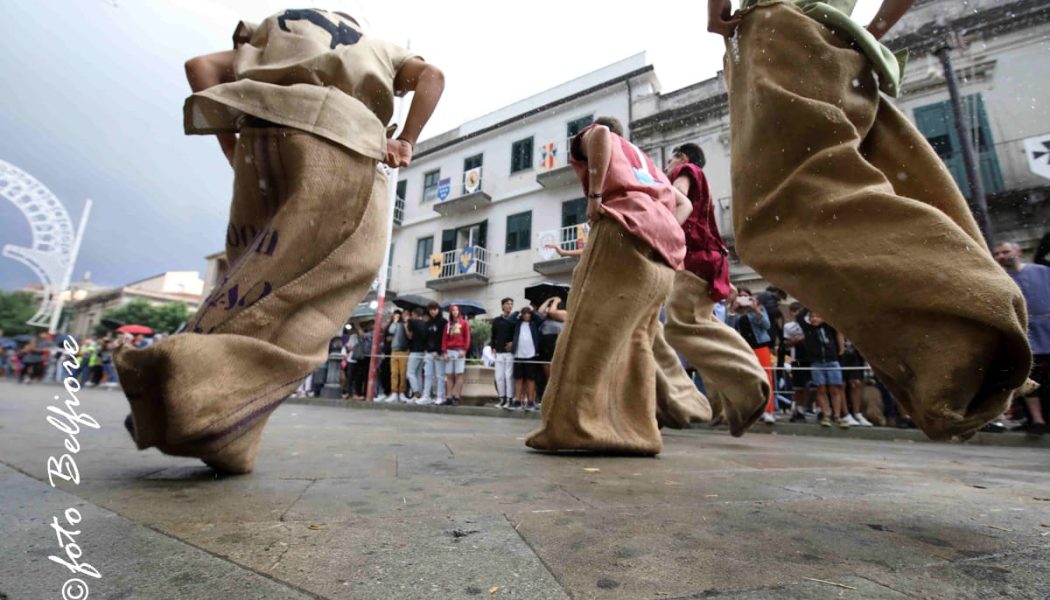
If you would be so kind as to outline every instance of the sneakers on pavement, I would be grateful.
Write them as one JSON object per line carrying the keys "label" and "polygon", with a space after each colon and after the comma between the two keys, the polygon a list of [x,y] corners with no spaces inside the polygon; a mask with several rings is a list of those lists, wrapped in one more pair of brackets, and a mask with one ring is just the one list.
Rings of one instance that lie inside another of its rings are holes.
{"label": "sneakers on pavement", "polygon": [[860,424],[851,414],[847,414],[845,417],[840,419],[840,423],[844,423],[848,426],[860,426]]}
{"label": "sneakers on pavement", "polygon": [[849,422],[844,418],[840,418],[836,419],[838,426],[843,429],[847,429],[851,426]]}
{"label": "sneakers on pavement", "polygon": [[853,415],[856,422],[858,426],[865,427],[873,427],[873,424],[865,418],[863,414],[858,413],[858,414]]}
{"label": "sneakers on pavement", "polygon": [[822,427],[826,427],[830,428],[832,425],[832,423],[829,417],[825,416],[820,419],[820,424]]}
{"label": "sneakers on pavement", "polygon": [[761,418],[761,422],[771,425],[775,424],[776,422],[775,416],[772,413],[764,412]]}
{"label": "sneakers on pavement", "polygon": [[806,423],[806,418],[804,414],[799,412],[795,412],[797,413],[792,414],[788,421],[793,423],[797,422]]}

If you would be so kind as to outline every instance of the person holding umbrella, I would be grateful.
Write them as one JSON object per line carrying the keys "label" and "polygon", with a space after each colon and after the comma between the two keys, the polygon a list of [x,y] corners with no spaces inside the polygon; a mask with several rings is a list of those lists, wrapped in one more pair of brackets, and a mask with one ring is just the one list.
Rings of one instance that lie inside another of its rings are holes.
{"label": "person holding umbrella", "polygon": [[550,378],[551,362],[553,358],[557,340],[564,328],[565,322],[568,318],[568,311],[563,306],[562,297],[555,296],[547,299],[539,308],[538,312],[542,318],[539,328],[539,345],[538,360],[543,361],[542,368],[545,380]]}
{"label": "person holding umbrella", "polygon": [[533,411],[537,410],[536,401],[536,388],[538,376],[540,372],[538,361],[540,330],[538,320],[534,318],[532,306],[525,306],[520,312],[516,320],[512,347],[514,355],[514,371],[516,399],[509,404],[508,409],[513,410],[520,410]]}
{"label": "person holding umbrella", "polygon": [[444,332],[442,343],[442,359],[446,361],[446,385],[447,403],[454,406],[459,405],[464,381],[466,354],[470,347],[470,331],[469,322],[461,313],[459,304],[450,304],[449,309],[449,317]]}

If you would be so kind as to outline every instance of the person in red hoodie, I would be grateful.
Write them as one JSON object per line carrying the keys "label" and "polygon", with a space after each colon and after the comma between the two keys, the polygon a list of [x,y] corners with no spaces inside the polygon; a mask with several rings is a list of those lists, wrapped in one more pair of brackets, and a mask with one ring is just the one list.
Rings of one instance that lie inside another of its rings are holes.
{"label": "person in red hoodie", "polygon": [[459,405],[463,385],[467,351],[470,347],[470,329],[468,321],[462,316],[459,305],[454,304],[449,306],[449,317],[442,340],[442,360],[448,361],[446,368],[446,382],[447,404],[454,405]]}

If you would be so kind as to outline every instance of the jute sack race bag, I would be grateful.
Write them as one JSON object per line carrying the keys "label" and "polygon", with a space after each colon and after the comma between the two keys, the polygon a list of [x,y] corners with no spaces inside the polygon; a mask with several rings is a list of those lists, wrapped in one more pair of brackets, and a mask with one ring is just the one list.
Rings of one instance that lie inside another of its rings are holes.
{"label": "jute sack race bag", "polygon": [[155,446],[167,454],[198,457],[217,469],[238,473],[252,470],[262,429],[270,413],[327,357],[328,340],[340,333],[345,319],[368,290],[380,266],[385,246],[383,222],[387,211],[386,178],[377,172],[376,161],[305,132],[279,126],[242,129],[235,160],[235,183],[227,241],[230,270],[189,322],[188,331],[141,350],[121,349],[114,358],[132,411],[128,427],[140,449]]}
{"label": "jute sack race bag", "polygon": [[725,57],[731,123],[733,210],[738,254],[745,263],[819,313],[856,344],[876,374],[924,432],[935,440],[970,434],[1004,410],[1015,389],[1024,383],[1032,363],[1026,332],[1026,308],[1019,289],[992,258],[963,197],[947,169],[923,137],[880,91],[868,57],[790,2],[763,3],[746,13]]}

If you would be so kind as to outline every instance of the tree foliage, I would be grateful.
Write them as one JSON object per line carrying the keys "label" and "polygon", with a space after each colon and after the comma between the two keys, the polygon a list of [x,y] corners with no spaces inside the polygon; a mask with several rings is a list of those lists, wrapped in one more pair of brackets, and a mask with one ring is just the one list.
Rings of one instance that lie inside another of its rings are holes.
{"label": "tree foliage", "polygon": [[39,300],[30,292],[6,292],[0,289],[0,329],[5,337],[23,334],[32,334],[40,332],[40,328],[31,326],[26,323],[35,313],[39,306]]}
{"label": "tree foliage", "polygon": [[[103,319],[110,319],[126,324],[132,324],[143,325],[151,328],[158,333],[174,333],[182,323],[190,317],[190,311],[186,304],[179,302],[174,302],[155,306],[143,299],[136,299],[119,308],[108,311],[103,315]],[[102,335],[109,329],[101,325],[95,329],[97,334]]]}

